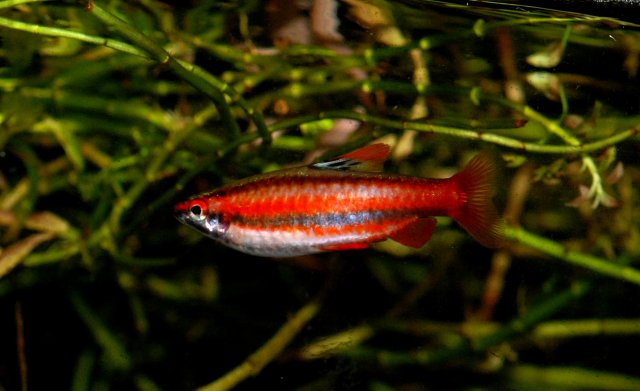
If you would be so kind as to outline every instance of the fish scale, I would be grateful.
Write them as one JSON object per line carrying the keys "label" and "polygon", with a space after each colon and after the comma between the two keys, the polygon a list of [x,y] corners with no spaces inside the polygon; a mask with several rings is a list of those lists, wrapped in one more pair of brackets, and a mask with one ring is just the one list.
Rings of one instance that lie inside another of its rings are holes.
{"label": "fish scale", "polygon": [[[408,178],[402,178],[378,175],[370,177],[348,179],[339,185],[333,184],[323,177],[317,178],[307,174],[298,178],[286,178],[286,180],[268,180],[263,183],[252,183],[251,186],[262,186],[262,189],[239,189],[237,194],[229,194],[229,210],[247,214],[251,213],[272,215],[280,213],[303,212],[311,213],[341,210],[345,211],[352,210],[401,207],[408,209],[427,208],[436,208],[448,202],[445,197],[451,197],[448,192],[443,200],[438,198],[442,192],[434,191],[428,187],[440,188],[443,184],[438,180],[431,180]],[[397,204],[398,197],[402,197],[407,194],[413,194],[401,205]],[[417,199],[415,194],[422,194]]]}
{"label": "fish scale", "polygon": [[374,144],[327,162],[284,170],[248,178],[177,204],[175,208],[176,218],[212,238],[240,251],[256,255],[277,257],[303,255],[317,252],[364,248],[373,243],[389,238],[411,247],[420,247],[428,241],[436,225],[435,216],[449,216],[456,220],[481,243],[489,247],[499,247],[503,240],[503,225],[490,201],[495,173],[493,162],[487,153],[478,155],[459,174],[447,179],[433,179],[381,173],[382,164],[388,155],[389,147],[383,144]]}

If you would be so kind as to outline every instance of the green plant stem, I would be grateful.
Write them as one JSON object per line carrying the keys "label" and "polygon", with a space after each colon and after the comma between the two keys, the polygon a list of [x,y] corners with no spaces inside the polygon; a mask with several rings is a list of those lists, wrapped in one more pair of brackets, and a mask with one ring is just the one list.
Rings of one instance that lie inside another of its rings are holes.
{"label": "green plant stem", "polygon": [[512,107],[522,113],[527,117],[543,125],[549,132],[558,136],[569,145],[574,146],[580,146],[580,141],[572,135],[557,122],[559,121],[552,120],[543,115],[527,105],[513,104]]}
{"label": "green plant stem", "polygon": [[[488,334],[484,332],[472,342],[472,346],[460,344],[454,348],[441,351],[423,351],[412,354],[374,351],[368,348],[356,347],[345,354],[365,357],[371,354],[379,355],[380,360],[394,365],[411,363],[430,364],[444,362],[454,358],[464,356],[465,352],[482,351],[503,341],[508,340],[517,334],[529,329],[571,301],[583,295],[592,284],[584,280],[546,304],[534,308],[522,319],[513,321],[510,325]],[[617,262],[605,260],[591,255],[569,250],[558,243],[517,228],[506,226],[505,237],[575,265],[586,268],[600,274],[620,279],[640,285],[640,271],[624,265],[622,261]],[[375,334],[375,327],[366,325],[323,339],[320,343],[307,346],[301,353],[302,359],[312,359],[339,354],[369,338]],[[626,322],[616,327],[621,332],[638,332],[638,324]],[[580,327],[592,331],[607,328],[604,323],[599,325],[589,321]],[[561,326],[551,324],[539,330],[540,335],[548,335]],[[413,331],[418,327],[414,324],[410,327]]]}
{"label": "green plant stem", "polygon": [[319,311],[325,291],[323,291],[313,300],[308,303],[299,310],[261,347],[251,355],[241,364],[213,382],[198,389],[200,391],[223,391],[231,389],[249,377],[255,376],[269,363],[279,355],[282,351],[305,326]]}
{"label": "green plant stem", "polygon": [[135,119],[144,121],[168,132],[172,131],[175,127],[175,121],[163,110],[153,108],[146,104],[140,101],[121,101],[94,96],[75,92],[57,91],[50,89],[28,87],[24,87],[17,90],[21,95],[29,98],[36,99],[62,107],[79,110],[103,113],[108,117],[115,117]]}
{"label": "green plant stem", "polygon": [[[0,17],[0,26],[39,35],[67,38],[104,46],[126,53],[157,61],[167,65],[179,76],[209,97],[217,106],[230,134],[234,138],[240,134],[240,130],[232,114],[224,94],[228,95],[231,101],[238,104],[254,122],[259,133],[265,143],[270,143],[271,138],[261,113],[255,110],[231,87],[219,81],[213,76],[199,67],[173,57],[153,41],[123,21],[94,3],[91,8],[92,12],[105,23],[119,32],[143,49],[120,41],[52,27],[37,25]],[[35,1],[0,3],[1,8]]]}
{"label": "green plant stem", "polygon": [[540,340],[570,338],[588,336],[595,336],[614,335],[618,336],[631,335],[640,335],[640,319],[636,318],[634,319],[590,319],[570,320],[548,321],[537,326],[532,332],[532,337]]}
{"label": "green plant stem", "polygon": [[[413,40],[406,45],[395,47],[387,47],[372,49],[365,49],[362,55],[368,62],[373,64],[382,59],[403,55],[410,50],[417,48],[424,50],[436,48],[452,42],[468,40],[478,37],[482,38],[490,31],[505,27],[513,27],[517,26],[546,24],[563,25],[574,23],[591,23],[596,24],[610,21],[613,19],[607,17],[589,16],[576,16],[568,18],[554,17],[543,16],[545,17],[531,17],[527,18],[519,17],[513,19],[486,23],[478,23],[472,28],[464,29],[454,32],[449,31],[441,34],[436,34],[418,39]],[[583,42],[589,38],[575,34],[571,41]],[[614,23],[631,27],[637,27],[637,24],[616,20]],[[602,41],[592,39],[587,43],[594,44],[601,44]]]}
{"label": "green plant stem", "polygon": [[103,22],[114,29],[147,52],[155,60],[166,65],[179,76],[210,98],[216,105],[232,139],[236,139],[240,134],[240,129],[232,114],[223,92],[227,93],[233,101],[238,102],[252,119],[265,143],[270,143],[272,137],[268,131],[261,113],[248,106],[239,94],[235,93],[232,88],[219,82],[216,78],[198,66],[176,59],[153,41],[125,22],[94,3],[91,8],[94,15]]}
{"label": "green plant stem", "polygon": [[200,67],[181,60],[176,60],[179,64],[189,71],[206,81],[211,85],[218,89],[228,96],[231,102],[238,104],[254,122],[259,134],[265,143],[268,144],[271,142],[271,134],[268,130],[263,117],[260,111],[254,109],[240,94],[227,84],[220,81],[212,75],[201,68]]}
{"label": "green plant stem", "polygon": [[151,183],[155,181],[158,172],[164,163],[181,143],[195,128],[190,124],[171,133],[163,145],[155,150],[153,157],[146,167],[144,180],[138,181],[128,190],[126,194],[116,200],[109,218],[103,227],[94,235],[98,235],[94,240],[105,237],[103,235],[108,235],[108,247],[112,253],[117,252],[116,248],[112,242],[114,235],[123,235],[120,231],[120,223],[123,215],[143,193]]}
{"label": "green plant stem", "polygon": [[581,145],[580,141],[567,130],[561,126],[557,120],[553,120],[549,118],[527,105],[507,100],[500,97],[487,94],[477,91],[478,98],[482,100],[495,102],[509,108],[518,111],[528,118],[539,123],[544,126],[547,131],[559,137],[569,145],[574,147],[578,147]]}
{"label": "green plant stem", "polygon": [[227,128],[232,139],[237,138],[240,134],[240,130],[237,123],[234,118],[222,92],[216,88],[209,82],[188,69],[152,40],[126,22],[107,11],[94,1],[90,8],[91,12],[101,21],[147,52],[153,59],[162,64],[166,64],[173,72],[209,97],[216,105]]}
{"label": "green plant stem", "polygon": [[587,390],[595,391],[598,390],[635,391],[640,389],[640,378],[631,376],[630,375],[577,367],[567,367],[547,366],[541,367],[530,365],[519,364],[507,369],[504,374],[508,379],[512,389],[517,389],[519,385],[523,389]]}
{"label": "green plant stem", "polygon": [[0,9],[9,8],[14,7],[20,5],[32,3],[43,3],[51,0],[6,0],[4,1],[0,1]]}
{"label": "green plant stem", "polygon": [[546,254],[565,261],[572,264],[588,269],[598,274],[604,275],[640,285],[640,270],[635,269],[620,262],[612,261],[603,259],[587,254],[575,251],[571,251],[561,244],[551,240],[526,231],[520,228],[516,228],[507,226],[505,232],[505,236],[509,239],[513,240]]}
{"label": "green plant stem", "polygon": [[302,116],[278,122],[270,126],[271,131],[280,130],[323,119],[350,119],[394,129],[403,130],[410,129],[422,132],[438,134],[460,138],[486,142],[527,152],[546,154],[559,154],[572,155],[596,151],[609,146],[617,144],[638,134],[639,130],[635,127],[621,132],[609,137],[589,143],[577,145],[545,145],[524,142],[519,140],[486,132],[435,125],[423,122],[388,119],[367,114],[343,110],[321,112],[317,115]]}
{"label": "green plant stem", "polygon": [[72,243],[67,247],[60,249],[50,249],[46,251],[37,253],[33,253],[29,255],[24,259],[24,263],[26,266],[33,267],[40,266],[44,264],[65,261],[80,253],[81,247],[79,243]]}
{"label": "green plant stem", "polygon": [[73,391],[87,391],[91,390],[91,375],[96,363],[96,356],[94,352],[90,350],[84,350],[79,356],[73,372],[73,376],[70,389]]}
{"label": "green plant stem", "polygon": [[619,25],[626,25],[631,27],[633,26],[637,27],[637,24],[616,20],[609,17],[605,17],[585,15],[567,17],[569,18],[561,17],[546,17],[520,18],[498,22],[486,23],[484,26],[485,31],[488,30],[504,27],[534,24],[564,24],[580,22],[581,23],[593,23],[595,24],[605,22],[613,22]]}
{"label": "green plant stem", "polygon": [[468,359],[489,349],[503,342],[508,341],[522,334],[559,311],[571,303],[583,297],[592,287],[591,282],[583,280],[562,291],[532,308],[523,316],[512,321],[490,334],[471,340],[461,339],[451,347],[434,349],[422,349],[407,353],[403,352],[380,350],[367,347],[359,347],[344,352],[345,355],[359,359],[368,360],[374,358],[383,366],[393,367],[407,365],[437,365],[459,359]]}
{"label": "green plant stem", "polygon": [[[96,16],[147,51],[146,52],[128,44],[114,40],[58,29],[24,23],[0,17],[0,25],[36,34],[65,37],[102,45],[131,54],[146,57],[150,55],[157,61],[165,63],[180,76],[206,94],[215,102],[228,129],[235,139],[240,132],[225,100],[223,93],[239,104],[254,121],[261,137],[266,143],[270,142],[270,132],[264,123],[264,119],[259,111],[255,110],[236,92],[229,86],[198,67],[174,58],[152,41],[123,21],[94,4],[92,9]],[[568,146],[546,145],[529,143],[489,133],[424,124],[411,123],[410,128],[420,131],[452,135],[463,138],[475,139],[525,151],[539,153],[562,154],[575,154],[591,152],[619,142],[636,134],[638,129],[633,128],[597,142],[583,144],[555,121],[548,118],[529,107],[482,94],[480,98],[497,102],[520,112],[532,120],[541,123],[549,132],[558,136],[566,142]],[[315,86],[313,93],[337,92],[357,88],[358,82],[346,82],[337,86]],[[294,84],[285,90],[292,96],[299,96],[309,93],[308,88]],[[376,123],[398,129],[407,129],[408,122],[398,123],[392,120],[380,121]],[[385,88],[384,83],[362,82],[362,89]],[[325,113],[324,117],[329,118],[332,113]],[[344,118],[359,119],[352,115]]]}
{"label": "green plant stem", "polygon": [[101,346],[109,364],[115,369],[124,371],[128,371],[132,366],[132,359],[121,342],[109,329],[93,311],[86,302],[77,292],[72,292],[70,298],[78,314],[85,323],[94,337],[97,343]]}
{"label": "green plant stem", "polygon": [[148,54],[134,46],[123,42],[107,38],[100,37],[53,27],[37,25],[0,17],[0,26],[12,29],[26,32],[37,35],[67,38],[102,46],[108,47],[122,52],[142,57],[148,58]]}
{"label": "green plant stem", "polygon": [[[530,335],[533,340],[540,342],[547,340],[558,340],[590,336],[609,336],[640,335],[640,318],[624,319],[608,319],[581,319],[577,320],[571,319],[546,321],[537,325],[531,330]],[[370,330],[401,333],[421,337],[430,337],[441,334],[458,334],[474,339],[494,333],[502,326],[496,322],[482,322],[472,321],[457,323],[415,319],[416,320],[406,320],[390,319],[374,324]]]}

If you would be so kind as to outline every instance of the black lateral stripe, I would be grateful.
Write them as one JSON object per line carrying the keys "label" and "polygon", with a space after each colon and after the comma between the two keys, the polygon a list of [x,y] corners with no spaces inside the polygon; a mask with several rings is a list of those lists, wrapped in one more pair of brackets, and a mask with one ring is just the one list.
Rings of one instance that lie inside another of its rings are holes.
{"label": "black lateral stripe", "polygon": [[386,211],[370,210],[351,212],[322,213],[314,214],[287,214],[275,216],[263,216],[257,217],[237,215],[232,215],[230,218],[231,224],[236,224],[243,227],[262,229],[270,228],[317,227],[334,227],[354,225],[360,225],[372,223],[377,223],[385,219],[391,219],[415,215],[419,215],[419,211],[405,210],[390,210]]}

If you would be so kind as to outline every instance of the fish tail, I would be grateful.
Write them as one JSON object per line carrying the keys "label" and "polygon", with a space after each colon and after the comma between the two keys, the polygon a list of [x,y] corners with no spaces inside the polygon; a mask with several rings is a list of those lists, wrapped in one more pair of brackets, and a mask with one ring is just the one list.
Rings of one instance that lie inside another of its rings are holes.
{"label": "fish tail", "polygon": [[504,246],[504,220],[499,217],[495,207],[491,200],[496,184],[497,170],[495,161],[489,152],[484,151],[475,156],[462,171],[452,178],[456,182],[458,190],[466,196],[463,204],[452,217],[457,221],[479,242],[483,245],[490,248],[496,248]]}

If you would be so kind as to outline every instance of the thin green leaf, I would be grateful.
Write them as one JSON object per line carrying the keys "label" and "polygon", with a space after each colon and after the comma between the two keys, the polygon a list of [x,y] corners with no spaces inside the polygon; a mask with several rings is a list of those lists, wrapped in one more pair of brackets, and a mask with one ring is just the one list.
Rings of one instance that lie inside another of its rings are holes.
{"label": "thin green leaf", "polygon": [[53,234],[49,233],[40,233],[31,235],[13,244],[6,247],[0,254],[0,278],[4,276],[20,264],[21,261],[27,256],[40,244],[53,238]]}

